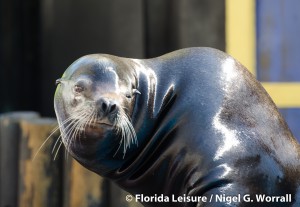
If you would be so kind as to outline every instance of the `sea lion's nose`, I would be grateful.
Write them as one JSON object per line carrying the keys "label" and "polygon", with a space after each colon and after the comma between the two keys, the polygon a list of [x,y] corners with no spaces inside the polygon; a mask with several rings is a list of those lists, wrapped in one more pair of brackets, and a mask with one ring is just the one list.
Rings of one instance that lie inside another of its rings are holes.
{"label": "sea lion's nose", "polygon": [[105,116],[115,113],[117,109],[116,103],[112,100],[110,100],[106,98],[101,98],[97,101],[97,105],[100,113],[104,116]]}

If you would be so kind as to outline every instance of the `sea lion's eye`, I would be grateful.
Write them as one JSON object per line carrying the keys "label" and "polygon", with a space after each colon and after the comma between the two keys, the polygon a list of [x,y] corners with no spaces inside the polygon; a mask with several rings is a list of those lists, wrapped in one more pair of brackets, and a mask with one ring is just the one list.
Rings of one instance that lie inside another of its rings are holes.
{"label": "sea lion's eye", "polygon": [[132,96],[137,94],[141,94],[137,89],[133,89],[132,92],[132,94],[128,93],[125,95],[127,98],[132,98]]}
{"label": "sea lion's eye", "polygon": [[127,99],[128,98],[132,98],[132,95],[128,93],[128,94],[125,95]]}
{"label": "sea lion's eye", "polygon": [[74,87],[74,91],[77,93],[81,93],[84,89],[82,86],[76,85]]}

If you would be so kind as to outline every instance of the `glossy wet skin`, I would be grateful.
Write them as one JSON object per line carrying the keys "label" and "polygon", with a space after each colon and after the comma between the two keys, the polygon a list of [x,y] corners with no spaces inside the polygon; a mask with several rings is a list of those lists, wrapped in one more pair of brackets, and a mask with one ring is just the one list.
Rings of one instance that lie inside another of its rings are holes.
{"label": "glossy wet skin", "polygon": [[[216,50],[207,48],[190,48],[173,52],[157,58],[145,60],[128,59],[114,56],[87,56],[71,65],[64,75],[55,95],[55,109],[59,122],[65,120],[73,114],[80,114],[77,109],[83,106],[100,110],[98,122],[98,127],[88,127],[88,136],[79,140],[74,138],[74,145],[66,146],[71,155],[86,168],[114,181],[124,189],[132,194],[180,196],[184,194],[192,196],[207,196],[221,194],[231,195],[246,194],[253,196],[257,194],[284,195],[288,193],[292,194],[294,206],[300,206],[300,146],[292,135],[273,102],[262,87],[242,65],[226,54]],[[115,156],[120,138],[108,124],[113,122],[114,113],[122,108],[127,108],[126,114],[130,117],[139,144],[127,150],[126,157],[121,153]],[[144,203],[146,207],[169,206],[164,203]],[[199,203],[199,206],[226,206],[221,203]],[[191,206],[185,203],[171,203],[172,207]],[[101,103],[96,107],[88,106],[94,99]],[[136,86],[142,95],[133,95]],[[108,99],[110,104],[102,105],[103,98]],[[233,206],[248,206],[243,203],[237,203]],[[108,112],[101,115],[101,109]],[[262,206],[256,203],[249,206]],[[289,203],[280,206],[293,206]],[[64,85],[64,79],[69,83]]]}

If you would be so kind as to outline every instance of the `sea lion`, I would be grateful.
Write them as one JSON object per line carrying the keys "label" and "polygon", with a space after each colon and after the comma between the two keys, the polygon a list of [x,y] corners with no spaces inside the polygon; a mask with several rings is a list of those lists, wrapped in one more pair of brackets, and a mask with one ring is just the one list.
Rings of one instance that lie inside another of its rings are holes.
{"label": "sea lion", "polygon": [[[136,195],[136,199],[146,206],[262,206],[300,206],[300,176],[299,145],[271,99],[259,82],[236,60],[227,54],[215,49],[207,48],[186,48],[156,58],[140,60],[118,57],[110,55],[87,55],[74,62],[57,82],[58,86],[55,95],[55,109],[61,132],[63,142],[70,154],[86,168],[114,181],[121,187],[132,194]],[[164,196],[164,202],[157,201],[157,196]],[[208,199],[192,200],[200,197]],[[143,196],[152,199],[142,199]],[[280,202],[278,196],[283,196]],[[257,196],[270,196],[262,198]],[[184,199],[178,201],[179,197]]]}

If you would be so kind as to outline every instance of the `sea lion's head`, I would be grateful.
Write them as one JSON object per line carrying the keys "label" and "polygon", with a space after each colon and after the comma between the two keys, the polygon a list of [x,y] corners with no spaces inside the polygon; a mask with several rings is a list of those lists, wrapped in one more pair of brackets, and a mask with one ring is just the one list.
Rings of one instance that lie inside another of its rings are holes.
{"label": "sea lion's head", "polygon": [[91,170],[98,171],[98,169],[90,169],[96,166],[94,162],[106,161],[115,157],[122,159],[125,155],[126,151],[131,144],[137,143],[135,131],[131,122],[131,117],[133,110],[135,101],[135,97],[138,93],[136,76],[133,69],[120,60],[108,55],[89,55],[81,58],[74,62],[57,81],[58,86],[55,94],[54,105],[61,133],[62,140],[67,150],[72,156]]}

